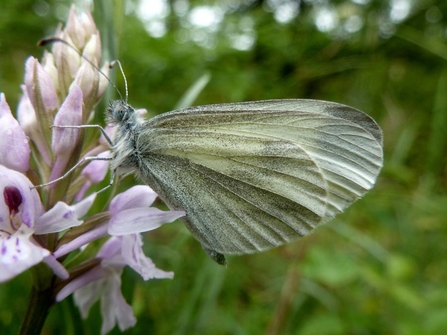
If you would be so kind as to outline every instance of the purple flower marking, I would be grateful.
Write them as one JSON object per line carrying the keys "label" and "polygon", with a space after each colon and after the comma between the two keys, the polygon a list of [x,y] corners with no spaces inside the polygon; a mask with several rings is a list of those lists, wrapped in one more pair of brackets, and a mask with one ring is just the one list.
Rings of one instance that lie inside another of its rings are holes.
{"label": "purple flower marking", "polygon": [[[0,248],[2,257],[0,259],[0,282],[6,281],[44,260],[59,277],[66,278],[69,273],[54,259],[50,259],[50,252],[38,244],[32,234],[42,234],[58,232],[83,223],[76,218],[86,213],[86,205],[82,202],[71,207],[62,202],[58,202],[50,211],[44,212],[37,190],[32,189],[32,184],[23,174],[0,165],[0,207]],[[91,200],[87,198],[83,201],[91,203]]]}

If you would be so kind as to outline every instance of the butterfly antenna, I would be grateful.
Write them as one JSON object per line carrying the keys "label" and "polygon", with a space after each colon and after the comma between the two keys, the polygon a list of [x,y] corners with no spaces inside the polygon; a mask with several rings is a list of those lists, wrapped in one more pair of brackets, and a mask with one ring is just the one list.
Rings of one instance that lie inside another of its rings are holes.
{"label": "butterfly antenna", "polygon": [[[54,43],[59,42],[64,44],[72,49],[80,56],[85,60],[94,68],[101,74],[103,75],[116,91],[120,97],[121,100],[123,100],[122,94],[121,93],[116,86],[105,73],[101,71],[99,67],[97,66],[80,52],[78,49],[66,41],[60,38],[56,37],[53,37],[49,38],[40,40],[37,44],[39,46],[45,46]],[[125,79],[126,95],[126,104],[127,102],[127,82]],[[118,62],[122,73],[123,73],[120,63],[117,61],[112,62]],[[111,69],[112,65],[111,63],[110,67]]]}
{"label": "butterfly antenna", "polygon": [[125,101],[127,105],[128,99],[128,89],[127,80],[121,64],[119,60],[115,60],[110,64],[110,68],[112,68],[116,65],[114,64],[118,64],[118,66],[122,75],[124,81],[125,89]]}

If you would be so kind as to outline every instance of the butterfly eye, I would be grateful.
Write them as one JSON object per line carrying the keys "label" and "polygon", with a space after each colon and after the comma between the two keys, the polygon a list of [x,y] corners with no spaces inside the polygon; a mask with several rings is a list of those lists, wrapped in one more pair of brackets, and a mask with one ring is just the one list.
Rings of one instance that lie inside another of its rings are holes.
{"label": "butterfly eye", "polygon": [[113,117],[118,121],[123,121],[125,117],[125,112],[122,110],[116,110],[115,109]]}
{"label": "butterfly eye", "polygon": [[120,100],[116,100],[118,101],[113,101],[109,106],[107,113],[109,118],[110,118],[109,122],[113,123],[117,123],[125,121],[129,119],[129,118],[132,114],[133,109],[128,105],[124,102]]}

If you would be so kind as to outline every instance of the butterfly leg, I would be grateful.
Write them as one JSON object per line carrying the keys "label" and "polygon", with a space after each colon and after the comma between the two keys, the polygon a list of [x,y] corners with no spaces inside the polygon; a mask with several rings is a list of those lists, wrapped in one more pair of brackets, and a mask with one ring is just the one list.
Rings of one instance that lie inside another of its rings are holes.
{"label": "butterfly leg", "polygon": [[[51,185],[65,178],[70,174],[77,168],[85,162],[89,161],[100,160],[109,161],[113,159],[112,157],[102,157],[92,156],[88,156],[83,158],[71,168],[63,175],[62,176],[51,181],[47,183],[42,184],[33,186],[32,188],[39,188]],[[106,187],[107,189],[110,185]]]}
{"label": "butterfly leg", "polygon": [[104,136],[107,142],[112,146],[114,145],[113,142],[107,134],[105,130],[102,126],[98,125],[86,125],[74,126],[70,125],[68,126],[58,125],[54,125],[49,128],[74,128],[78,129],[87,128],[95,128],[99,129]]}

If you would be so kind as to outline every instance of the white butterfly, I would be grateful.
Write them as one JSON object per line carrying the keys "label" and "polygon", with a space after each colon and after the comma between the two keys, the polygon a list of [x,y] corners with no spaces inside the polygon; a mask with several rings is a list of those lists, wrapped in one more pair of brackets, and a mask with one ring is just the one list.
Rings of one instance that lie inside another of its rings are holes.
{"label": "white butterfly", "polygon": [[112,172],[119,174],[134,172],[153,188],[170,208],[185,211],[184,223],[210,256],[220,264],[226,264],[224,254],[245,254],[259,252],[278,246],[305,235],[343,210],[373,187],[383,163],[382,132],[374,120],[356,109],[336,103],[314,100],[295,100],[291,99],[212,105],[188,108],[163,114],[146,121],[130,106],[122,100],[112,102],[108,110],[108,119],[118,127],[114,137]]}

